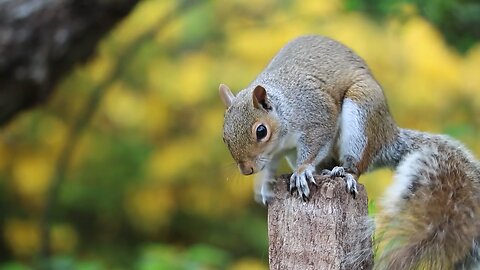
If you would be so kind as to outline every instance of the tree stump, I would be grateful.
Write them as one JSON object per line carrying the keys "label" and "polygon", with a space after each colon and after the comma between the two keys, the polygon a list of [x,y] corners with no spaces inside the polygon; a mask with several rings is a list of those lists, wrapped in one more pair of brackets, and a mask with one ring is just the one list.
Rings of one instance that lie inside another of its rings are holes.
{"label": "tree stump", "polygon": [[358,194],[355,200],[351,194],[347,193],[344,180],[340,178],[333,179],[321,176],[314,176],[319,187],[311,186],[311,192],[310,201],[304,202],[295,194],[291,196],[287,190],[287,181],[289,181],[289,175],[278,176],[274,191],[274,197],[268,206],[269,263],[271,269],[316,269],[369,269],[373,268],[372,243],[372,222],[368,217],[368,201],[364,185],[358,185]]}

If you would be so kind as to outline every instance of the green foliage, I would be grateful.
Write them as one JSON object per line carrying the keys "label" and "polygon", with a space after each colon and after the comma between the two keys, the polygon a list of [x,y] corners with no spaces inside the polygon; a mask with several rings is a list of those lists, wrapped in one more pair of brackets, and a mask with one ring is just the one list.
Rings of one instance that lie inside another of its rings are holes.
{"label": "green foliage", "polygon": [[10,263],[5,263],[0,266],[0,270],[25,270],[30,269],[21,263],[15,262],[8,262]]}
{"label": "green foliage", "polygon": [[207,1],[202,5],[190,11],[185,17],[183,24],[181,37],[183,41],[183,50],[193,50],[198,49],[215,39],[219,32],[216,26],[218,23],[217,19],[215,15],[215,7],[213,2]]}
{"label": "green foliage", "polygon": [[441,0],[435,1],[413,0],[373,1],[375,0],[344,0],[347,10],[359,10],[370,14],[378,18],[382,18],[393,15],[402,16],[404,4],[412,4],[417,8],[419,13],[428,20],[440,30],[444,36],[446,40],[460,51],[465,52],[480,40],[480,9],[480,3],[475,0]]}
{"label": "green foliage", "polygon": [[376,212],[377,212],[376,206],[376,202],[374,200],[370,200],[368,203],[368,212],[370,216],[374,217]]}
{"label": "green foliage", "polygon": [[225,251],[206,245],[197,244],[192,246],[186,250],[181,251],[171,246],[163,245],[148,245],[143,249],[138,262],[135,268],[139,270],[145,270],[168,269],[174,270],[215,269],[223,269],[229,264],[226,264],[230,261],[229,256]]}

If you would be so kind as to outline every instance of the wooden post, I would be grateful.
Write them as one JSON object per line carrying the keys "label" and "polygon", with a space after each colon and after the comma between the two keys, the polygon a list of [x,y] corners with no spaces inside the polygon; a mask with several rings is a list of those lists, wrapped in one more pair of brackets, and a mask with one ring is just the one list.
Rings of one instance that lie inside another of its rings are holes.
{"label": "wooden post", "polygon": [[309,202],[302,202],[295,193],[293,197],[287,190],[288,175],[277,177],[277,183],[274,188],[274,197],[268,206],[269,263],[271,269],[297,269],[301,270],[312,269],[369,269],[373,267],[371,227],[367,214],[367,209],[368,200],[364,187],[359,185],[356,199],[346,192],[345,183],[341,178],[332,179],[320,176],[315,176],[319,188],[311,187],[311,197]]}

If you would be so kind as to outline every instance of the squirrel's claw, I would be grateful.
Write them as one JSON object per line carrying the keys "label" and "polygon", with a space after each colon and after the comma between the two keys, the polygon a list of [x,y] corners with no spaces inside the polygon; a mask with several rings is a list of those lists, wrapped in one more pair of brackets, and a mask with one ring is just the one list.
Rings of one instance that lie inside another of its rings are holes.
{"label": "squirrel's claw", "polygon": [[265,175],[259,175],[259,178],[256,179],[255,188],[255,201],[266,206],[271,202],[274,197],[274,194],[272,189],[272,185],[274,181],[270,176],[271,175],[267,174]]}
{"label": "squirrel's claw", "polygon": [[293,183],[292,185],[292,180],[290,177],[290,183],[288,185],[288,193],[289,191],[292,196],[293,194],[297,189],[297,188]]}
{"label": "squirrel's claw", "polygon": [[297,190],[297,192],[300,198],[305,202],[309,200],[310,190],[308,184],[309,182],[315,184],[313,185],[317,185],[316,181],[315,181],[313,176],[314,168],[313,166],[307,166],[303,171],[299,172],[298,170],[294,172],[290,178],[289,189],[290,193],[293,195],[294,191]]}
{"label": "squirrel's claw", "polygon": [[332,171],[327,169],[323,169],[320,174],[322,176],[332,176]]}
{"label": "squirrel's claw", "polygon": [[256,194],[255,199],[258,203],[260,203],[265,206],[269,206],[267,205],[272,201],[273,197],[273,192],[269,189],[267,190],[263,190],[258,194]]}
{"label": "squirrel's claw", "polygon": [[346,184],[347,192],[351,194],[355,200],[357,193],[358,195],[357,184],[357,183],[355,179],[352,174],[346,173],[344,177]]}
{"label": "squirrel's claw", "polygon": [[271,202],[273,198],[273,192],[270,186],[266,182],[263,186],[262,184],[261,193],[261,201],[264,206],[267,206],[269,202]]}
{"label": "squirrel's claw", "polygon": [[346,183],[346,191],[352,195],[354,199],[358,193],[357,184],[357,182],[352,174],[346,172],[344,168],[344,167],[339,166],[335,166],[331,171],[326,169],[321,171],[321,175],[324,175],[329,176],[333,178],[336,177],[340,177],[344,179]]}
{"label": "squirrel's claw", "polygon": [[308,197],[310,192],[308,185],[307,178],[305,174],[306,173],[300,173],[294,172],[296,173],[293,173],[290,179],[290,192],[293,196],[294,191],[297,190],[297,192],[300,198]]}
{"label": "squirrel's claw", "polygon": [[335,167],[330,171],[330,175],[332,178],[335,177],[346,177],[344,176],[348,173],[346,173],[344,167],[337,166]]}
{"label": "squirrel's claw", "polygon": [[266,197],[262,197],[262,203],[264,206],[268,206],[269,199]]}

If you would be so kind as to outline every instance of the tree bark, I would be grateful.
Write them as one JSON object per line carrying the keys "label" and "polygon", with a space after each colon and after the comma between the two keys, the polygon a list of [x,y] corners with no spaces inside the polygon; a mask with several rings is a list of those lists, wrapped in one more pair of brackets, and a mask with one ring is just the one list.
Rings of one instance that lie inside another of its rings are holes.
{"label": "tree bark", "polygon": [[319,184],[318,188],[311,187],[311,200],[305,203],[296,196],[290,195],[287,190],[287,182],[290,177],[285,175],[277,178],[277,183],[274,188],[274,198],[268,206],[269,263],[271,269],[356,269],[369,269],[373,268],[372,243],[372,222],[368,217],[368,201],[365,189],[362,185],[357,186],[359,193],[355,199],[345,189],[345,182],[340,178],[332,179],[320,176],[314,177]]}
{"label": "tree bark", "polygon": [[75,64],[85,60],[92,55],[99,40],[121,19],[135,6],[138,0],[93,0],[89,1],[67,0],[2,0],[0,4],[0,126],[4,124],[16,114],[21,111],[43,102],[49,97],[58,81],[66,75]]}

